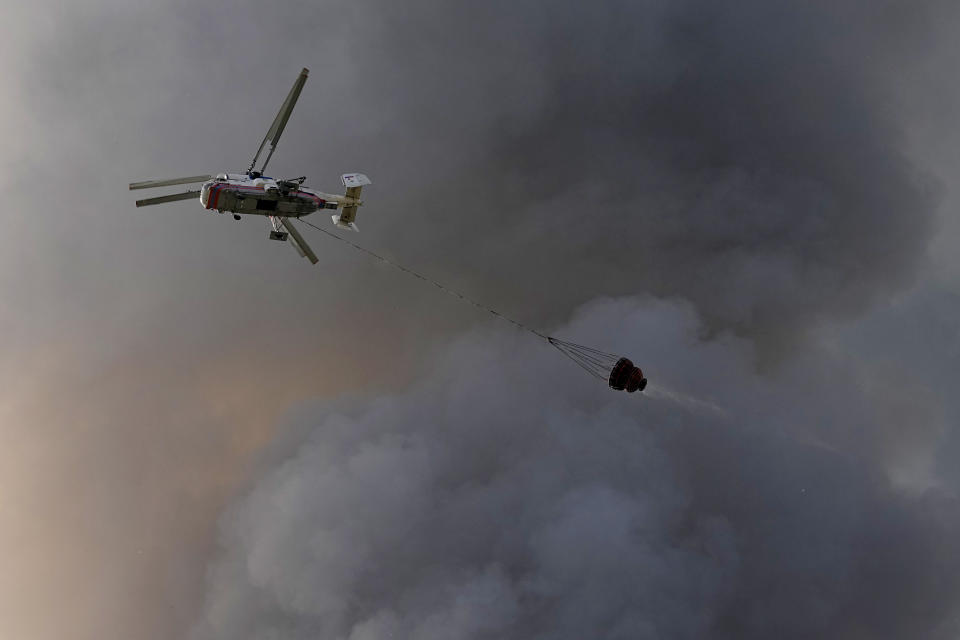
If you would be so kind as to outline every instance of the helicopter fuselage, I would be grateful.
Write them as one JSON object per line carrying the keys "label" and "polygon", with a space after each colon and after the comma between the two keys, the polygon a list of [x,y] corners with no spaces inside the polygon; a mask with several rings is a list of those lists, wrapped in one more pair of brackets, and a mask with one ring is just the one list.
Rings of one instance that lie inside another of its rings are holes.
{"label": "helicopter fuselage", "polygon": [[251,177],[246,174],[220,174],[213,180],[203,184],[200,196],[201,204],[208,210],[238,214],[291,217],[297,218],[311,214],[320,209],[337,209],[344,197],[336,195],[323,193],[301,186],[295,181],[280,181],[264,176]]}

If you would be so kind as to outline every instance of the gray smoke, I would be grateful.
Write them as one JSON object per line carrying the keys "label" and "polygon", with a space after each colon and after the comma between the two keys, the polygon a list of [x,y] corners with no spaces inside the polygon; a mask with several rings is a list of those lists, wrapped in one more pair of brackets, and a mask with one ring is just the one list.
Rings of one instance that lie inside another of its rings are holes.
{"label": "gray smoke", "polygon": [[[0,254],[4,452],[1,541],[13,560],[0,587],[0,617],[15,637],[173,638],[194,615],[221,505],[247,474],[246,458],[270,435],[279,409],[303,398],[360,388],[363,398],[307,408],[226,519],[198,636],[434,635],[489,636],[712,636],[956,637],[957,407],[957,306],[941,297],[887,317],[882,331],[816,328],[873,308],[921,276],[938,196],[925,170],[956,166],[954,73],[958,8],[945,0],[529,2],[231,1],[40,0],[18,8],[0,48],[6,56],[4,202]],[[284,245],[266,242],[264,221],[212,216],[190,203],[134,210],[128,181],[244,168],[301,66],[312,74],[269,171],[333,190],[340,172],[360,169],[374,178],[359,220],[362,243],[541,328],[565,326],[563,336],[636,358],[655,384],[643,400],[603,390],[557,354],[502,333],[467,336],[449,355],[431,355],[484,316],[316,238],[322,264],[312,270]],[[573,310],[599,297],[640,294],[687,301],[639,312],[631,301],[599,306],[568,325]],[[782,364],[757,375],[752,362],[773,356]]]}
{"label": "gray smoke", "polygon": [[879,440],[884,429],[937,433],[937,418],[922,410],[923,391],[903,385],[895,398],[866,382],[881,371],[855,372],[855,364],[819,348],[807,362],[790,367],[776,383],[752,373],[749,344],[728,336],[708,344],[699,342],[697,317],[684,305],[624,300],[593,304],[562,332],[573,336],[606,336],[657,375],[646,398],[613,393],[588,379],[549,348],[503,332],[468,336],[452,346],[427,379],[403,395],[306,408],[265,463],[265,473],[222,521],[222,557],[212,570],[205,614],[195,639],[297,638],[659,638],[947,637],[956,632],[960,578],[960,514],[955,498],[935,488],[904,490],[890,479],[894,463],[849,439]]}
{"label": "gray smoke", "polygon": [[[894,77],[911,68],[927,27],[946,10],[930,2],[906,12],[899,3],[697,2],[488,3],[438,8],[433,4],[360,2],[346,15],[368,38],[349,60],[351,104],[341,103],[312,122],[344,122],[313,158],[317,164],[332,145],[350,151],[377,180],[376,221],[365,241],[539,324],[559,324],[580,304],[593,300],[558,335],[634,356],[654,380],[644,398],[614,394],[524,335],[470,333],[433,362],[423,380],[404,393],[306,407],[221,525],[221,550],[194,638],[656,638],[954,637],[960,630],[960,519],[954,486],[944,485],[938,446],[956,442],[954,415],[942,392],[873,357],[881,338],[860,351],[842,348],[843,333],[818,332],[825,322],[855,315],[910,284],[923,264],[936,206],[934,188],[907,159]],[[670,298],[670,303],[631,298],[596,303],[598,296],[640,293]],[[771,352],[785,356],[779,367],[758,374],[754,362]],[[802,334],[810,334],[804,351],[783,351]]]}
{"label": "gray smoke", "polygon": [[365,29],[370,42],[353,56],[350,66],[363,82],[353,116],[375,130],[371,136],[346,126],[353,145],[387,150],[371,171],[388,177],[383,196],[375,196],[389,230],[391,249],[523,313],[536,322],[559,322],[571,308],[598,295],[642,292],[683,297],[694,303],[712,329],[732,328],[772,348],[825,318],[854,314],[913,280],[930,235],[935,201],[932,185],[906,160],[892,77],[907,71],[918,55],[935,3],[905,14],[897,2],[839,6],[832,2],[613,2],[596,4],[498,2],[437,7],[430,2],[360,4],[378,19]]}

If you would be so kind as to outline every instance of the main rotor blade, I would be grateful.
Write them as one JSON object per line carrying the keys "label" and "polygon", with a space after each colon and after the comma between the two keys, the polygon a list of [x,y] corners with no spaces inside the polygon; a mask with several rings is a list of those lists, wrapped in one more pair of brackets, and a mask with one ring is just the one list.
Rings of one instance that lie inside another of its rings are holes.
{"label": "main rotor blade", "polygon": [[303,68],[280,109],[251,163],[248,172],[252,171],[266,143],[270,141],[270,149],[267,157],[259,171],[263,173],[276,147],[308,76],[308,68]]}
{"label": "main rotor blade", "polygon": [[195,190],[182,193],[163,196],[140,200],[136,200],[136,206],[139,207],[154,205],[170,202],[199,198],[200,190]]}
{"label": "main rotor blade", "polygon": [[150,180],[132,183],[129,184],[129,189],[133,190],[158,187],[205,182],[214,176],[209,175],[199,175],[187,177],[158,180]]}
{"label": "main rotor blade", "polygon": [[308,259],[314,265],[318,262],[318,258],[306,241],[290,220],[286,218],[280,218],[281,223],[289,233],[295,249],[304,257]]}

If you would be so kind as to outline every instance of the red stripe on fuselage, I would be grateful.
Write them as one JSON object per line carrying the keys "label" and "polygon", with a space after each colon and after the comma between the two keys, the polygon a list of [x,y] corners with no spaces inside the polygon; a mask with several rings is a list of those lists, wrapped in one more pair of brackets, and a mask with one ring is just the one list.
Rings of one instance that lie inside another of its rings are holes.
{"label": "red stripe on fuselage", "polygon": [[314,200],[315,204],[317,204],[321,208],[327,201],[310,192],[301,190],[297,192]]}
{"label": "red stripe on fuselage", "polygon": [[218,209],[219,197],[222,191],[226,189],[237,190],[244,190],[256,192],[264,192],[264,187],[241,185],[236,185],[227,183],[215,184],[211,189],[214,193],[209,200],[208,209]]}

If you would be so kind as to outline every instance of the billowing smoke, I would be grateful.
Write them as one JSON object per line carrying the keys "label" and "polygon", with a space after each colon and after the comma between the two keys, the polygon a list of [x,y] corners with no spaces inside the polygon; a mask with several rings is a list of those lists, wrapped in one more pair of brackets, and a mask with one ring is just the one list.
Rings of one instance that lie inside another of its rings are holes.
{"label": "billowing smoke", "polygon": [[[557,335],[630,355],[647,371],[652,385],[641,399],[605,390],[549,348],[505,332],[468,335],[435,360],[422,381],[390,397],[360,397],[304,409],[250,488],[221,521],[221,553],[211,570],[203,614],[192,632],[197,640],[257,638],[370,640],[384,638],[950,638],[960,632],[960,519],[955,494],[939,484],[937,446],[953,439],[943,400],[920,382],[840,347],[816,329],[827,320],[852,316],[910,283],[923,262],[936,202],[927,180],[907,161],[893,77],[909,67],[938,6],[932,2],[905,14],[898,3],[742,2],[467,3],[455,5],[354,2],[341,18],[365,38],[331,88],[353,98],[309,119],[345,123],[316,152],[319,163],[333,146],[374,177],[367,240],[486,300],[497,300],[539,325],[562,324],[579,304],[590,302]],[[758,373],[757,356],[783,355],[778,367]],[[783,351],[802,334],[811,334],[805,351]]]}
{"label": "billowing smoke", "polygon": [[696,315],[685,305],[625,300],[594,304],[563,330],[565,334],[607,336],[626,352],[640,354],[657,379],[645,397],[630,397],[585,382],[581,371],[548,348],[506,333],[464,337],[436,364],[428,378],[405,394],[307,408],[267,459],[262,477],[222,520],[222,557],[212,570],[204,618],[195,631],[195,639],[584,638],[952,637],[960,589],[960,523],[956,500],[934,489],[896,487],[891,471],[898,461],[857,445],[853,438],[877,441],[885,429],[922,431],[925,448],[936,442],[937,418],[921,409],[926,397],[907,385],[895,397],[866,383],[870,375],[821,349],[774,381],[752,374],[749,344],[732,337],[702,344]]}
{"label": "billowing smoke", "polygon": [[[956,67],[957,4],[945,1],[662,0],[431,2],[419,0],[87,2],[39,1],[19,6],[6,39],[4,207],[0,250],[3,332],[0,545],[11,559],[0,582],[0,616],[6,634],[30,639],[174,638],[203,604],[197,637],[400,637],[956,637],[958,410],[941,406],[957,389],[957,304],[911,308],[883,331],[819,334],[816,326],[856,315],[906,287],[922,268],[936,200],[922,169],[949,171],[916,145],[918,128],[955,164],[955,100],[941,97]],[[265,222],[208,215],[191,203],[138,211],[124,185],[132,180],[244,168],[299,68],[312,75],[269,170],[331,191],[339,173],[358,169],[373,177],[357,240],[529,323],[637,360],[653,382],[644,398],[609,392],[553,351],[503,329],[468,333],[487,318],[317,239],[321,265],[312,270],[279,243],[267,243]],[[360,398],[309,407],[251,479],[245,461],[272,433],[275,415],[295,401],[357,388]],[[221,522],[221,555],[208,558],[220,506],[247,479],[251,488]],[[625,299],[588,308],[571,323],[574,310],[604,295]],[[927,103],[951,126],[916,119]],[[214,567],[204,602],[197,596],[208,561]],[[454,332],[466,332],[458,346],[435,358]],[[663,306],[633,299],[650,294],[679,302]],[[757,374],[756,360],[779,363]]]}
{"label": "billowing smoke", "polygon": [[356,102],[344,115],[344,145],[386,151],[368,172],[384,176],[383,195],[370,195],[382,210],[365,212],[379,225],[387,224],[394,253],[429,263],[430,269],[521,310],[537,322],[560,322],[573,307],[600,294],[652,293],[692,300],[711,330],[732,328],[773,348],[822,319],[853,314],[910,282],[923,257],[930,233],[935,200],[929,182],[906,159],[893,79],[916,59],[930,15],[919,8],[906,16],[891,2],[839,7],[834,2],[752,1],[731,3],[615,0],[601,3],[464,3],[437,11],[434,3],[362,3],[369,41],[348,63],[358,79],[350,88]]}

